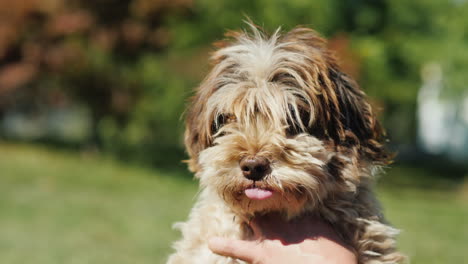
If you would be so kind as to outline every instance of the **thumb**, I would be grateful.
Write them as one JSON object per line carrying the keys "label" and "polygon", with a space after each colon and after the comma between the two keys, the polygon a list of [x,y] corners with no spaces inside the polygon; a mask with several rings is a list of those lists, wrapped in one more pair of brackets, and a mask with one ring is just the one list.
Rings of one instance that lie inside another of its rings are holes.
{"label": "thumb", "polygon": [[259,245],[256,241],[246,241],[233,239],[229,239],[218,237],[214,237],[209,240],[208,245],[210,249],[216,254],[234,258],[245,261],[249,263],[254,263],[257,259],[260,252]]}

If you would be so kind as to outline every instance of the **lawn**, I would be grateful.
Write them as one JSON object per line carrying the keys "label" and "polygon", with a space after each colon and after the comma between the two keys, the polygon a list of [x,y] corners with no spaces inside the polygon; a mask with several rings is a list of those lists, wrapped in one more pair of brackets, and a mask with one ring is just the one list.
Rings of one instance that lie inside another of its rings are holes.
{"label": "lawn", "polygon": [[[0,263],[17,264],[62,264],[87,263],[106,264],[163,263],[170,251],[170,243],[180,235],[171,228],[171,223],[185,219],[197,193],[197,183],[182,173],[146,169],[118,162],[92,154],[87,155],[47,149],[42,147],[1,143],[0,148]],[[468,242],[468,187],[459,180],[436,179],[433,172],[415,168],[395,167],[383,178],[378,191],[388,217],[392,223],[403,230],[400,239],[400,248],[411,257],[413,263],[464,263],[468,258],[466,248]]]}

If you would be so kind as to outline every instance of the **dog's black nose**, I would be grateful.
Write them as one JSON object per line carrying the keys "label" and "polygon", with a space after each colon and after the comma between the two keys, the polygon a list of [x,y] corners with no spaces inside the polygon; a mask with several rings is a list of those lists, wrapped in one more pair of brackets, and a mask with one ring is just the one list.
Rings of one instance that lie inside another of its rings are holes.
{"label": "dog's black nose", "polygon": [[243,174],[246,178],[254,181],[258,181],[265,177],[270,171],[270,166],[269,162],[266,158],[262,157],[246,157],[241,160],[239,164]]}

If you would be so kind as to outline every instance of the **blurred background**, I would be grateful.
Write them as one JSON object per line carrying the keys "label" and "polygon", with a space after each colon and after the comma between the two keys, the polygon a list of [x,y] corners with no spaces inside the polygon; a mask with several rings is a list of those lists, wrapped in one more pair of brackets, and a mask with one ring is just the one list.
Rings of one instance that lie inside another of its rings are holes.
{"label": "blurred background", "polygon": [[172,222],[185,220],[196,195],[197,185],[181,161],[186,158],[182,141],[184,106],[193,89],[209,70],[209,54],[214,50],[211,43],[222,38],[225,31],[243,28],[246,16],[270,32],[281,26],[285,31],[299,24],[313,28],[329,39],[329,46],[339,55],[343,69],[355,78],[369,96],[388,132],[390,148],[398,153],[395,163],[379,181],[377,191],[390,222],[402,230],[399,243],[401,250],[408,254],[414,263],[462,263],[468,259],[468,108],[468,1],[464,0],[283,0],[171,0],[0,0],[0,263],[163,263],[169,253],[171,243],[180,235],[171,229]]}

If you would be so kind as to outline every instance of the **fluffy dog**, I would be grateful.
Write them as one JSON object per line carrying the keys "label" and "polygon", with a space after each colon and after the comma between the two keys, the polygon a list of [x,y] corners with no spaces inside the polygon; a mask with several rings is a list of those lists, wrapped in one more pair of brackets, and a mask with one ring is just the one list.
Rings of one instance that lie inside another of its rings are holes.
{"label": "fluffy dog", "polygon": [[401,263],[405,258],[396,251],[394,238],[398,231],[386,224],[378,204],[371,190],[373,179],[382,166],[387,165],[391,157],[383,148],[384,134],[365,95],[351,78],[341,71],[332,53],[327,49],[325,41],[312,30],[300,27],[284,34],[278,30],[270,36],[253,25],[249,32],[230,32],[227,40],[217,44],[219,48],[212,57],[214,67],[196,91],[186,115],[185,144],[190,157],[189,167],[200,181],[201,192],[187,222],[178,224],[183,234],[183,239],[175,243],[176,252],[170,256],[168,263],[242,263],[233,259],[216,255],[208,249],[207,240],[214,236],[247,239],[252,235],[247,223],[252,217],[271,212],[278,212],[288,220],[306,214],[315,214],[333,225],[345,241],[354,249],[360,263]]}

